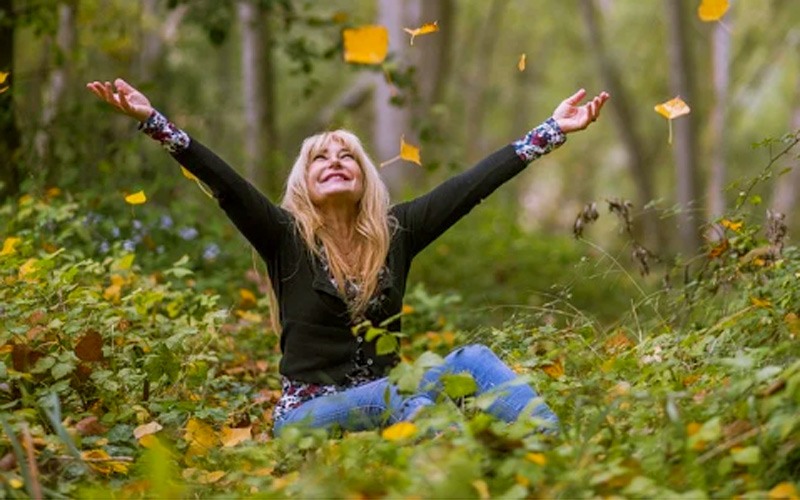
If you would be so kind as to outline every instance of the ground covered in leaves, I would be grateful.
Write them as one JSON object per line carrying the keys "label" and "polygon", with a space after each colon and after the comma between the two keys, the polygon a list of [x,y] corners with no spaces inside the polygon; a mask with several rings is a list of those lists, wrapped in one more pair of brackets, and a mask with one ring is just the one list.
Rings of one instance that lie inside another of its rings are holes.
{"label": "ground covered in leaves", "polygon": [[271,409],[278,396],[277,338],[268,332],[266,300],[254,285],[236,290],[198,286],[195,262],[187,257],[145,270],[140,255],[118,244],[100,254],[93,250],[83,209],[55,191],[40,198],[26,197],[0,208],[0,216],[11,221],[0,254],[0,415],[4,432],[0,441],[0,497],[96,498],[235,497],[455,498],[691,497],[798,498],[800,447],[800,252],[792,246],[777,252],[758,252],[760,228],[729,219],[724,225],[725,238],[711,249],[684,285],[644,291],[614,325],[603,324],[560,301],[509,315],[501,327],[459,329],[459,310],[452,297],[428,294],[421,286],[408,294],[403,335],[397,342],[405,361],[392,374],[402,387],[413,387],[425,369],[458,345],[480,341],[492,348],[545,397],[563,423],[558,436],[537,435],[533,422],[499,423],[480,411],[491,402],[468,396],[470,381],[455,380],[448,397],[415,422],[367,432],[328,436],[324,432],[291,430],[276,439],[271,436]]}

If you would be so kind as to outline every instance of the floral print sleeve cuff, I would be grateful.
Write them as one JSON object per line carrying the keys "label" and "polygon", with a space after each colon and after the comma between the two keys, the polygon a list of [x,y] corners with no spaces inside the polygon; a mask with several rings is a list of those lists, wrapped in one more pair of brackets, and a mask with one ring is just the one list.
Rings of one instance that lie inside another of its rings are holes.
{"label": "floral print sleeve cuff", "polygon": [[139,129],[152,138],[156,140],[170,153],[176,153],[186,149],[189,145],[190,139],[188,134],[174,125],[162,114],[156,110],[155,109],[148,119],[139,125]]}
{"label": "floral print sleeve cuff", "polygon": [[566,135],[561,130],[554,118],[551,117],[543,123],[530,131],[522,138],[512,143],[517,155],[524,161],[528,163],[548,153],[563,144],[566,140]]}

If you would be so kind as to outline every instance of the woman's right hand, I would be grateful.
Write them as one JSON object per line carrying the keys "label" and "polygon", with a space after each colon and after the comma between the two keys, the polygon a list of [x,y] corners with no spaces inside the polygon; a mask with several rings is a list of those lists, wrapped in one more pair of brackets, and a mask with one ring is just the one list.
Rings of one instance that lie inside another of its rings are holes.
{"label": "woman's right hand", "polygon": [[[105,101],[111,105],[118,111],[134,118],[141,122],[146,121],[152,113],[153,109],[147,97],[122,79],[118,78],[114,81],[114,87],[109,81],[103,82],[96,81],[87,83],[86,87],[99,98]],[[113,90],[116,86],[116,92]]]}

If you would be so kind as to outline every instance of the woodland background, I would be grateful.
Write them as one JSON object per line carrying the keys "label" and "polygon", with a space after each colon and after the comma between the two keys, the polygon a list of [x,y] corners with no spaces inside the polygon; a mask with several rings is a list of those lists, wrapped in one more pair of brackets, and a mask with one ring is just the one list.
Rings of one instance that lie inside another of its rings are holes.
{"label": "woodland background", "polygon": [[[720,22],[699,20],[698,1],[566,0],[362,0],[317,2],[293,0],[0,0],[0,149],[0,357],[0,389],[4,430],[0,462],[5,496],[295,495],[374,496],[419,494],[423,496],[762,495],[795,498],[800,454],[797,251],[800,117],[800,11],[791,0],[735,0]],[[381,169],[396,201],[416,196],[536,126],[578,88],[612,93],[600,121],[509,183],[431,247],[415,262],[400,347],[406,360],[395,376],[408,386],[430,360],[422,352],[444,354],[455,345],[476,341],[489,344],[539,387],[566,425],[558,440],[529,436],[525,424],[508,430],[483,419],[463,380],[454,382],[451,395],[467,413],[448,405],[398,436],[375,431],[334,438],[312,433],[271,439],[269,414],[278,390],[276,338],[268,330],[261,266],[212,200],[185,178],[171,157],[84,89],[85,82],[122,77],[146,93],[154,105],[276,200],[303,138],[320,130],[345,126],[360,135],[377,164],[398,155],[401,136],[421,150],[422,167],[401,160]],[[347,65],[342,58],[342,29],[377,23],[389,29],[390,55],[380,66]],[[653,107],[679,95],[692,111],[669,124]],[[435,21],[440,31],[410,39],[404,30]],[[142,189],[149,198],[144,205],[129,205],[123,198]]]}

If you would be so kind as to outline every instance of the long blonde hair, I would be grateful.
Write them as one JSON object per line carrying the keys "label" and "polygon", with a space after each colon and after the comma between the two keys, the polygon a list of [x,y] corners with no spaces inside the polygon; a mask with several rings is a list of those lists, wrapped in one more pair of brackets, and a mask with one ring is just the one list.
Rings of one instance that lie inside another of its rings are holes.
{"label": "long blonde hair", "polygon": [[[374,164],[366,153],[358,137],[350,131],[340,129],[316,134],[305,139],[288,177],[281,206],[293,215],[298,232],[311,254],[319,258],[325,257],[340,294],[345,297],[345,284],[348,279],[358,284],[358,292],[353,301],[349,303],[351,316],[356,317],[365,311],[371,298],[379,285],[379,276],[387,257],[390,241],[389,193]],[[307,168],[312,159],[334,140],[350,151],[360,166],[363,176],[363,194],[358,206],[355,227],[355,258],[348,261],[336,243],[332,234],[326,230],[322,215],[310,199],[306,177]],[[272,324],[276,332],[280,332],[277,301],[271,286],[270,301],[272,308]],[[355,261],[358,265],[349,264]]]}

